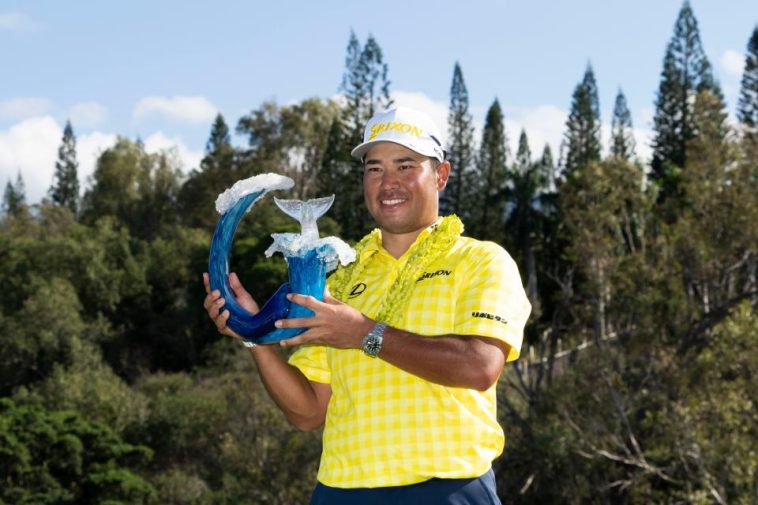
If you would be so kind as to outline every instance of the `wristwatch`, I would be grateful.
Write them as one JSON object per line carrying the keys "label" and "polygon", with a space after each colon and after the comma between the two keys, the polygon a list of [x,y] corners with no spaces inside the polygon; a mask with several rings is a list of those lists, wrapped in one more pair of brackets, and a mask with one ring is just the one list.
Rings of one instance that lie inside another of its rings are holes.
{"label": "wristwatch", "polygon": [[383,343],[383,336],[387,325],[380,323],[376,323],[375,327],[363,338],[363,352],[368,356],[374,358],[376,357],[382,349]]}

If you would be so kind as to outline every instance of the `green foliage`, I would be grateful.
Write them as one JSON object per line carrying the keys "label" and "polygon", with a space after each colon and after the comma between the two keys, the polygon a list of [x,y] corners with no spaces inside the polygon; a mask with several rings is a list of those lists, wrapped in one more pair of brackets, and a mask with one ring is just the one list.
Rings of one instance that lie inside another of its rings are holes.
{"label": "green foliage", "polygon": [[338,108],[335,102],[312,98],[299,103],[281,108],[272,102],[267,102],[260,108],[241,118],[236,131],[248,137],[249,149],[244,155],[242,170],[251,174],[273,171],[293,178],[296,183],[293,198],[304,198],[312,196],[316,189],[316,179],[319,168],[323,166],[325,153],[328,148],[330,127],[338,114]]}
{"label": "green foliage", "polygon": [[98,503],[142,504],[154,503],[155,489],[136,472],[142,470],[152,457],[152,451],[143,446],[124,443],[116,434],[103,424],[88,422],[76,413],[68,411],[54,412],[31,406],[18,406],[9,399],[1,399],[0,404],[0,463],[3,485],[0,489],[0,499],[7,503],[93,504]]}
{"label": "green foliage", "polygon": [[713,77],[710,63],[702,46],[697,22],[689,2],[685,1],[680,11],[674,27],[674,32],[665,52],[660,84],[655,103],[653,154],[651,165],[654,180],[661,186],[660,199],[677,195],[678,189],[679,173],[689,157],[686,144],[697,135],[693,121],[694,94],[706,90],[723,100],[720,89]]}
{"label": "green foliage", "polygon": [[601,155],[600,120],[600,113],[598,91],[592,67],[588,65],[582,80],[576,87],[573,94],[571,107],[566,124],[565,140],[567,148],[566,159],[564,168],[567,176],[573,175],[575,171],[580,170],[592,161],[600,160]]}
{"label": "green foliage", "polygon": [[9,180],[6,184],[3,196],[2,206],[0,210],[7,216],[18,216],[24,212],[26,205],[25,186],[20,171],[17,175],[16,181],[13,185]]}
{"label": "green foliage", "polygon": [[543,241],[544,224],[551,210],[548,193],[549,175],[552,163],[549,147],[538,164],[533,162],[526,133],[523,129],[519,138],[518,149],[513,166],[509,174],[509,183],[505,192],[505,197],[507,212],[503,231],[504,243],[515,258],[520,268],[528,297],[532,305],[533,316],[541,313],[541,305],[538,290],[537,258],[539,246]]}
{"label": "green foliage", "polygon": [[67,121],[64,130],[62,141],[58,153],[58,159],[55,165],[55,171],[53,184],[49,191],[50,196],[54,204],[67,207],[76,216],[78,209],[79,198],[78,163],[76,156],[76,141],[70,121]]}
{"label": "green foliage", "polygon": [[114,373],[113,369],[103,361],[100,351],[94,344],[74,337],[70,344],[70,355],[68,364],[62,361],[57,362],[47,378],[17,392],[14,398],[20,403],[40,405],[48,410],[68,410],[86,413],[88,420],[103,423],[118,433],[123,433],[127,428],[143,421],[146,416],[147,408],[145,399]]}
{"label": "green foliage", "polygon": [[469,214],[470,223],[467,229],[469,234],[474,237],[489,240],[498,240],[501,236],[504,202],[502,198],[502,194],[506,184],[508,154],[508,142],[504,122],[504,116],[497,98],[488,110],[483,131],[477,162],[472,193],[477,195],[476,207]]}
{"label": "green foliage", "polygon": [[441,213],[446,214],[454,213],[466,219],[465,210],[470,208],[476,196],[471,194],[472,174],[474,159],[474,130],[473,121],[469,108],[468,92],[463,77],[460,65],[456,63],[454,69],[450,93],[450,103],[448,115],[448,123],[447,158],[451,165],[451,171],[446,188],[440,199],[440,205]]}
{"label": "green foliage", "polygon": [[59,278],[52,278],[49,283],[38,278],[32,280],[30,288],[34,292],[11,317],[7,316],[0,319],[0,332],[3,336],[5,350],[0,357],[0,384],[3,392],[7,393],[16,386],[29,383],[49,376],[56,364],[70,362],[72,340],[81,336],[86,327],[79,314],[80,308],[79,300],[73,287],[69,282]]}
{"label": "green foliage", "polygon": [[347,103],[343,111],[343,126],[349,146],[355,146],[361,142],[363,129],[368,121],[375,113],[390,107],[393,103],[389,93],[388,65],[384,62],[382,50],[373,36],[369,34],[363,48],[352,30],[351,32],[347,52],[342,83],[340,89],[344,94]]}
{"label": "green foliage", "polygon": [[16,236],[0,235],[0,253],[4,258],[0,270],[0,279],[11,290],[0,296],[0,305],[6,310],[17,310],[23,301],[35,291],[30,282],[35,278],[46,279],[57,277],[66,278],[74,287],[79,299],[90,314],[95,315],[99,312],[108,315],[113,315],[121,301],[126,297],[136,296],[148,290],[144,277],[144,270],[137,262],[130,249],[130,238],[125,229],[116,228],[112,218],[101,219],[93,226],[86,226],[75,223],[68,209],[43,205],[40,209],[38,219],[30,222]]}
{"label": "green foliage", "polygon": [[93,179],[93,186],[84,194],[82,221],[86,224],[94,224],[97,219],[106,216],[113,216],[119,224],[127,227],[131,235],[149,240],[166,233],[177,224],[176,202],[179,189],[179,174],[178,163],[172,153],[147,154],[141,142],[134,142],[120,137],[113,147],[104,151],[98,159]]}
{"label": "green foliage", "polygon": [[745,143],[753,153],[758,153],[758,26],[756,26],[753,31],[747,47],[747,51],[737,107],[737,117],[742,126]]}
{"label": "green foliage", "polygon": [[615,100],[612,124],[611,141],[610,152],[612,156],[616,156],[626,160],[629,160],[635,157],[635,140],[634,140],[631,114],[628,108],[625,96],[620,88]]}
{"label": "green foliage", "polygon": [[269,399],[251,367],[249,357],[239,351],[233,358],[228,352],[231,342],[224,342],[225,372],[203,373],[193,378],[185,374],[154,375],[139,385],[139,390],[150,399],[150,416],[133,436],[150,444],[156,451],[155,467],[160,470],[156,478],[162,498],[167,495],[168,503],[178,502],[177,494],[190,494],[195,503],[301,503],[307,500],[314,481],[320,452],[317,434],[305,434],[294,431]]}
{"label": "green foliage", "polygon": [[518,503],[660,503],[675,500],[690,503],[748,503],[753,499],[757,459],[753,448],[755,415],[749,392],[755,387],[747,370],[756,366],[755,341],[755,312],[754,261],[758,238],[749,221],[758,219],[754,169],[739,161],[739,146],[723,139],[730,138],[719,98],[706,90],[698,94],[692,112],[697,135],[686,148],[693,155],[682,170],[681,199],[675,224],[666,224],[656,212],[656,191],[643,191],[643,168],[617,157],[589,164],[559,187],[561,229],[566,241],[565,253],[572,274],[562,278],[567,296],[553,308],[553,318],[565,311],[558,340],[550,327],[528,350],[526,363],[515,365],[504,375],[500,398],[504,407],[502,421],[512,435],[503,465],[503,495]]}

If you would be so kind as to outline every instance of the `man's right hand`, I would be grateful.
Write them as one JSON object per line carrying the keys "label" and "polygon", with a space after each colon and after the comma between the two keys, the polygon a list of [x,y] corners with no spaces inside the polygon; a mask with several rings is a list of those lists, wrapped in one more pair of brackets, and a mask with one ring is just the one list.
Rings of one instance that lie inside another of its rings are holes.
{"label": "man's right hand", "polygon": [[[227,326],[227,322],[230,316],[229,310],[220,311],[226,302],[221,296],[221,292],[217,290],[210,291],[209,276],[207,272],[203,274],[203,279],[207,295],[204,300],[204,307],[210,318],[214,323],[220,333],[242,341],[242,337]],[[236,273],[230,273],[229,278],[230,286],[235,296],[236,301],[245,309],[254,314],[259,313],[259,308],[257,304],[250,294],[244,289]]]}
{"label": "man's right hand", "polygon": [[[309,381],[299,369],[289,364],[284,356],[278,350],[279,345],[260,345],[250,349],[257,365],[257,368],[266,389],[290,422],[300,430],[309,431],[323,425],[325,421],[326,411],[331,395],[331,385]],[[220,333],[242,341],[241,337],[226,325],[230,314],[228,310],[221,311],[224,301],[219,290],[211,291],[208,274],[204,273],[203,278],[207,295],[204,301],[204,307]],[[254,314],[260,312],[257,303],[241,284],[236,274],[232,273],[229,277],[230,285],[236,300],[242,307]]]}

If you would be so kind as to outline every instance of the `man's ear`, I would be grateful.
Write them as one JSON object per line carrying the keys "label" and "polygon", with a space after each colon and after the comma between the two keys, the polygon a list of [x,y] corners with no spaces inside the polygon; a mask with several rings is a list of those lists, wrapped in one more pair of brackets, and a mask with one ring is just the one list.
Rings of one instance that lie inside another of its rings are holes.
{"label": "man's ear", "polygon": [[437,183],[437,187],[438,191],[442,191],[445,188],[450,174],[451,168],[449,161],[444,161],[438,165],[436,171]]}

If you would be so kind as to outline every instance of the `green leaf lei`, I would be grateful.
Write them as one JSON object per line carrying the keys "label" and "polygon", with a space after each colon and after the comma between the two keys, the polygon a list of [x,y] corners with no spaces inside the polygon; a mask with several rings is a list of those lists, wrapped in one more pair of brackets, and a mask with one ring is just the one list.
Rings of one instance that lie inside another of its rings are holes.
{"label": "green leaf lei", "polygon": [[[403,269],[398,276],[383,299],[376,320],[393,327],[402,321],[403,314],[416,280],[427,267],[451,248],[463,231],[463,224],[457,216],[450,214],[432,226],[432,231],[421,243],[415,246]],[[355,246],[357,261],[335,272],[328,280],[334,297],[340,300],[344,300],[346,294],[350,288],[361,276],[370,256],[366,258],[361,258],[361,254],[372,240],[378,240],[381,233],[380,229],[374,229]]]}

